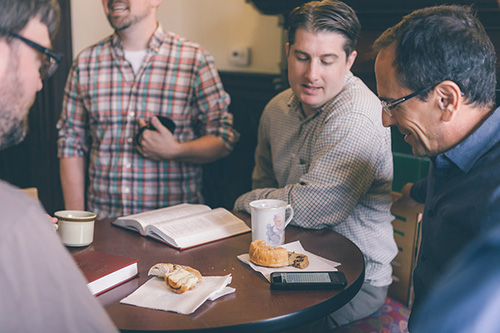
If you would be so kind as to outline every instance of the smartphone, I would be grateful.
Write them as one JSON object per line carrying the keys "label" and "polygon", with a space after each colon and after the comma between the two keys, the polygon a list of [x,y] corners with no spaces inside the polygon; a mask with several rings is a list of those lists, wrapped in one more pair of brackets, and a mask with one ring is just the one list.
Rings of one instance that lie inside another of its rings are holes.
{"label": "smartphone", "polygon": [[[156,116],[162,124],[164,126],[173,134],[175,130],[176,126],[174,122],[169,118],[165,116],[158,115]],[[143,131],[147,129],[152,130],[156,130],[155,127],[151,124],[150,120],[147,125],[143,127],[139,128],[139,129],[136,135],[136,141],[138,145],[139,143],[139,139]]]}
{"label": "smartphone", "polygon": [[347,285],[347,281],[343,272],[337,271],[319,271],[315,272],[311,271],[309,272],[274,272],[270,274],[271,289],[292,290],[321,289],[344,289]]}

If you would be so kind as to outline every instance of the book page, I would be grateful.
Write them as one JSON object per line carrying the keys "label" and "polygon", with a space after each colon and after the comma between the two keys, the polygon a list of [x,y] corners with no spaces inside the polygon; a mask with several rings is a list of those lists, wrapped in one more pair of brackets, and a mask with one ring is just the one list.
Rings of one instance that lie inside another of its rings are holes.
{"label": "book page", "polygon": [[249,231],[251,230],[243,221],[235,216],[224,208],[217,208],[207,212],[173,220],[151,226],[152,229],[156,229],[155,233],[159,235],[164,234],[168,236],[165,240],[169,238],[173,239],[178,247],[183,248],[205,243],[214,240]]}
{"label": "book page", "polygon": [[[211,208],[205,205],[197,204],[181,204],[177,205],[132,215],[121,217],[114,221],[113,223],[120,226],[128,228],[132,227],[133,229],[138,231],[142,234],[147,234],[147,226],[153,224],[160,223],[171,220],[211,210]],[[141,226],[142,226],[142,230],[137,230]]]}

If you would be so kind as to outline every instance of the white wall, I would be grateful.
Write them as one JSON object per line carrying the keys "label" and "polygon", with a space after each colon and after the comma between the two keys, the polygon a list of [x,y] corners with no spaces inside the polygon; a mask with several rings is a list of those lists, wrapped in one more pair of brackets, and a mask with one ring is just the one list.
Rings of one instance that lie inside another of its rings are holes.
{"label": "white wall", "polygon": [[[200,44],[210,52],[214,58],[218,69],[224,71],[230,71],[279,74],[280,53],[282,48],[281,29],[278,23],[278,17],[262,15],[250,4],[243,0],[164,0],[158,10],[158,19],[165,29],[176,33]],[[113,33],[104,14],[101,1],[97,0],[71,0],[71,8],[73,51],[74,56],[84,48]],[[239,67],[229,64],[229,55],[231,47],[251,47],[251,64],[247,67]]]}

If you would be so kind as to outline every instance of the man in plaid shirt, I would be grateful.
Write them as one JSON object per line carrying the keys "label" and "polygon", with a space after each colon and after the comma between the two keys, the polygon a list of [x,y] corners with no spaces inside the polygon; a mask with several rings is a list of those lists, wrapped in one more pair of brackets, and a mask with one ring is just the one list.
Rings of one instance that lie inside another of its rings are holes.
{"label": "man in plaid shirt", "polygon": [[[58,147],[64,200],[67,209],[84,209],[86,200],[88,209],[95,212],[101,217],[122,216],[185,202],[196,203],[204,201],[201,195],[202,170],[200,164],[214,161],[230,153],[239,136],[232,126],[233,120],[227,109],[230,100],[223,88],[211,56],[198,45],[162,29],[156,18],[156,11],[161,0],[142,1],[136,0],[103,0],[104,11],[116,33],[78,54],[69,75],[65,90],[63,112],[58,124],[59,134]],[[167,116],[177,125],[173,134],[157,120],[158,115]],[[88,167],[89,190],[85,194],[85,174]],[[154,128],[146,130],[137,136],[139,130],[150,122]]]}

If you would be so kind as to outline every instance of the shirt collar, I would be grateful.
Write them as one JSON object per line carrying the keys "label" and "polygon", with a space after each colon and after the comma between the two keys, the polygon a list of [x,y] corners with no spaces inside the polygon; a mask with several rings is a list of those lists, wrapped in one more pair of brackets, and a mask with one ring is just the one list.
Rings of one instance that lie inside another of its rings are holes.
{"label": "shirt collar", "polygon": [[482,156],[500,141],[500,108],[497,108],[481,125],[480,127],[464,140],[454,147],[446,152],[436,156],[436,167],[447,167],[449,164],[448,160],[452,162],[464,172],[469,172],[476,162]]}
{"label": "shirt collar", "polygon": [[[292,93],[288,101],[288,107],[294,112],[296,112],[301,120],[304,120],[305,118],[303,114],[301,105],[299,100],[294,93]],[[313,116],[309,118],[313,118],[322,112],[323,112],[323,110],[331,108],[331,106],[338,96],[341,95],[342,91],[340,93],[335,96],[327,102],[324,105],[317,109]],[[346,86],[354,76],[352,72],[350,70],[345,77],[344,86],[342,90],[345,89]]]}
{"label": "shirt collar", "polygon": [[[164,38],[165,32],[160,24],[158,24],[157,28],[154,33],[152,37],[148,46],[148,52],[153,51],[154,53],[158,53],[158,51],[163,41],[163,36]],[[123,58],[124,54],[122,45],[122,41],[116,32],[114,32],[111,38],[111,43],[117,54],[118,55]]]}

